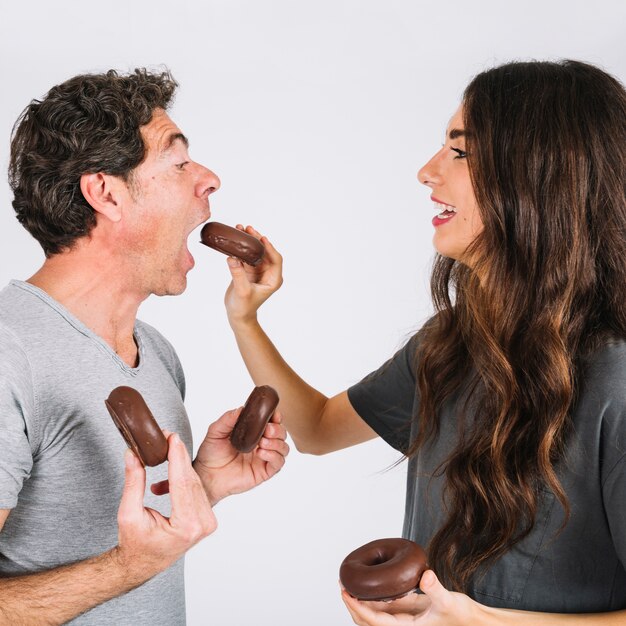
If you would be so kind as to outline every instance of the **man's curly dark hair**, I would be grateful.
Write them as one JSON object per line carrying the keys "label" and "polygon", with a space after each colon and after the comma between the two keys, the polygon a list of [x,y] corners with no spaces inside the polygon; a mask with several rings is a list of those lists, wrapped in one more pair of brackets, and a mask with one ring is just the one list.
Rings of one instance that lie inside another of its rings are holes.
{"label": "man's curly dark hair", "polygon": [[9,169],[9,182],[14,194],[13,206],[19,221],[40,243],[47,258],[70,248],[76,240],[88,234],[96,223],[94,212],[83,196],[80,187],[80,179],[83,174],[99,172],[120,177],[132,184],[132,171],[144,160],[146,149],[139,129],[151,120],[155,108],[167,109],[178,85],[168,70],[154,74],[142,68],[126,75],[111,70],[103,74],[78,75],[51,89],[42,100],[34,100],[24,109],[13,128]]}

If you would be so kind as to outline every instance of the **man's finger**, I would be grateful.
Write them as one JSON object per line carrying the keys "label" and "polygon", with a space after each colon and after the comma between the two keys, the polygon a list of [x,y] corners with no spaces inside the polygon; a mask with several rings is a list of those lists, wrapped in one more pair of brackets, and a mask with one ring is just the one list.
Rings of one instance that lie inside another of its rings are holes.
{"label": "man's finger", "polygon": [[285,464],[285,457],[279,453],[261,449],[256,452],[258,458],[265,462],[266,466],[265,470],[267,474],[267,478],[271,478],[280,471]]}
{"label": "man's finger", "polygon": [[146,475],[145,470],[137,457],[131,450],[127,448],[124,455],[125,465],[125,480],[122,495],[117,516],[126,520],[136,519],[143,514],[143,505],[146,481]]}
{"label": "man's finger", "polygon": [[225,438],[229,436],[233,429],[241,412],[243,407],[242,407],[225,412],[220,418],[211,424],[208,430],[206,438]]}
{"label": "man's finger", "polygon": [[285,458],[288,454],[290,449],[288,444],[284,440],[280,439],[270,439],[263,437],[259,443],[260,449],[268,451],[274,451],[281,455]]}
{"label": "man's finger", "polygon": [[168,476],[172,509],[171,522],[182,521],[195,518],[197,514],[198,506],[206,496],[197,475],[193,469],[189,455],[185,445],[177,434],[173,434],[169,439],[168,463]]}
{"label": "man's finger", "polygon": [[281,424],[283,419],[282,414],[279,409],[277,409],[273,414],[270,423]]}
{"label": "man's finger", "polygon": [[286,440],[287,432],[285,427],[280,424],[272,422],[269,422],[264,431],[263,436],[269,439],[273,439]]}

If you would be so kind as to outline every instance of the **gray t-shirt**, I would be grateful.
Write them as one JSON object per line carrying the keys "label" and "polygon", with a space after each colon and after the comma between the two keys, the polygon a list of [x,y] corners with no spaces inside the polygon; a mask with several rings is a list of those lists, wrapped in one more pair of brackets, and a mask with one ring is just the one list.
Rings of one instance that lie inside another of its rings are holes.
{"label": "gray t-shirt", "polygon": [[[574,432],[569,440],[567,453],[556,469],[571,506],[571,517],[564,531],[556,534],[563,521],[563,509],[552,493],[543,492],[534,528],[529,535],[501,557],[469,589],[469,595],[485,605],[535,611],[573,613],[606,612],[626,608],[626,341],[616,341],[600,350],[587,360],[581,394],[573,413]],[[414,362],[417,340],[415,335],[390,361],[348,390],[349,399],[357,412],[387,442],[400,451],[407,450],[416,433],[416,422],[412,418],[418,411]],[[442,504],[442,487],[444,478],[435,476],[435,470],[448,456],[457,442],[457,416],[464,399],[456,395],[442,409],[440,436],[408,461],[406,509],[403,535],[426,547],[445,519]]]}
{"label": "gray t-shirt", "polygon": [[[0,292],[0,509],[12,509],[0,534],[0,576],[32,573],[101,554],[117,544],[117,513],[124,480],[124,452],[126,445],[103,404],[112,389],[120,385],[132,386],[142,394],[161,427],[179,433],[191,453],[192,437],[184,405],[184,374],[173,347],[153,328],[138,320],[133,331],[139,351],[139,364],[135,369],[125,364],[105,342],[40,289],[22,281],[13,281]],[[69,623],[77,625],[179,625],[185,623],[183,563],[183,559],[137,589],[94,608]],[[167,462],[155,468],[148,468],[145,504],[169,516],[169,496],[154,497],[148,485],[167,478]]]}

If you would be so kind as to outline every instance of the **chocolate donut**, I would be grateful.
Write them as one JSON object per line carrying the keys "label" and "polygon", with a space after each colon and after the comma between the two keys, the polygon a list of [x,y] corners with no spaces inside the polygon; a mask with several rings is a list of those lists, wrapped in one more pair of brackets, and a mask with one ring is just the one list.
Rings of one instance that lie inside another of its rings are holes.
{"label": "chocolate donut", "polygon": [[267,424],[271,418],[279,402],[279,397],[277,393],[272,387],[266,385],[255,387],[246,402],[231,433],[230,438],[233,447],[242,452],[249,452],[254,449],[260,440]]}
{"label": "chocolate donut", "polygon": [[255,266],[261,262],[265,252],[265,247],[259,240],[245,232],[221,223],[215,222],[209,222],[201,229],[201,242],[209,247],[214,249],[227,255],[235,257],[250,265]]}
{"label": "chocolate donut", "polygon": [[354,597],[360,600],[390,600],[398,598],[418,588],[422,574],[428,568],[426,553],[417,543],[401,538],[388,538],[373,541],[364,545],[350,553],[343,561],[340,568],[340,580],[345,589]]}
{"label": "chocolate donut", "polygon": [[167,460],[168,446],[167,440],[162,432],[140,393],[132,387],[120,386],[112,390],[105,404],[115,424],[129,447],[137,456],[144,466],[156,466]]}

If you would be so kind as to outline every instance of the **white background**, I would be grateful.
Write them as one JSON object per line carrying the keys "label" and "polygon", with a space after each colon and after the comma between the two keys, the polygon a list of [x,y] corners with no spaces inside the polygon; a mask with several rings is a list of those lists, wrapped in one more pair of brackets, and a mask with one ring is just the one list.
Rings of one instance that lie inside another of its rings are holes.
{"label": "white background", "polygon": [[[32,97],[41,97],[51,86],[81,72],[167,65],[181,85],[172,116],[191,140],[191,155],[221,176],[222,188],[212,199],[213,218],[228,223],[250,223],[269,236],[285,257],[285,285],[262,309],[261,321],[287,360],[309,382],[328,395],[342,391],[389,357],[423,321],[430,311],[428,291],[433,213],[428,191],[416,182],[416,171],[441,145],[444,128],[470,78],[483,69],[508,60],[575,58],[595,63],[626,81],[626,4],[621,0],[526,1],[515,4],[496,0],[431,2],[334,0],[298,1],[213,0],[205,2],[146,0],[4,2],[0,6],[0,164],[6,174],[10,130],[16,118]],[[324,457],[303,456],[293,449],[286,467],[270,484],[218,504],[219,530],[187,555],[188,624],[230,626],[332,626],[352,623],[338,594],[338,566],[347,552],[374,538],[399,535],[402,528],[405,464],[389,469],[399,457],[380,440]],[[176,346],[187,374],[187,405],[197,445],[210,422],[227,409],[242,404],[252,387],[227,324],[221,300],[229,279],[224,257],[199,245],[195,232],[189,242],[197,263],[182,297],[148,300],[139,315],[160,329]],[[0,186],[0,283],[32,275],[44,258],[38,246],[14,219],[6,176]]]}

